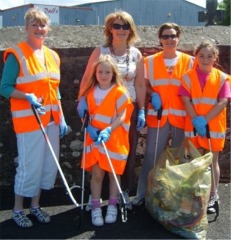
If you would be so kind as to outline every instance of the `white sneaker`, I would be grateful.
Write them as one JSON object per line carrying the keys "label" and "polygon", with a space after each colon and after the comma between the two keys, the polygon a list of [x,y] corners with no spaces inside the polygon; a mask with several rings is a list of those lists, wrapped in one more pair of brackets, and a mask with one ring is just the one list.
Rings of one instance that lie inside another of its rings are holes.
{"label": "white sneaker", "polygon": [[132,205],[136,205],[139,206],[143,204],[145,200],[145,198],[138,195],[136,196],[135,197],[132,201],[131,200]]}
{"label": "white sneaker", "polygon": [[100,208],[95,208],[95,209],[91,211],[92,220],[92,224],[95,226],[102,226],[104,225],[104,221],[102,215],[102,209]]}
{"label": "white sneaker", "polygon": [[117,215],[118,211],[116,206],[112,205],[108,205],[107,210],[106,216],[105,219],[105,223],[114,223],[117,219]]}

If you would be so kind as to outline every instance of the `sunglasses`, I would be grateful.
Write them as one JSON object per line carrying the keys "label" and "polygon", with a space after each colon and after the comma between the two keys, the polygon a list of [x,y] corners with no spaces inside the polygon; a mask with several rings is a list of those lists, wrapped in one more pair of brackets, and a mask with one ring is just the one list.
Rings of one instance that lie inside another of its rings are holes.
{"label": "sunglasses", "polygon": [[177,35],[175,34],[171,34],[173,35],[162,35],[161,38],[165,40],[169,39],[169,38],[173,39],[177,38]]}
{"label": "sunglasses", "polygon": [[112,28],[117,30],[121,29],[121,26],[123,30],[129,30],[130,28],[130,24],[125,24],[121,25],[121,24],[114,23],[112,26]]}

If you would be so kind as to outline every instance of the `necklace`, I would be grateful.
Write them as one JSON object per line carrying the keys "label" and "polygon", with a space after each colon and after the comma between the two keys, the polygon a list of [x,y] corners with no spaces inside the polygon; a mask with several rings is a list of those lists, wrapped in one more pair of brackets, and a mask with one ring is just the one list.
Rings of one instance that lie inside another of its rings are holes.
{"label": "necklace", "polygon": [[174,66],[166,66],[167,72],[173,72]]}
{"label": "necklace", "polygon": [[126,73],[124,79],[126,82],[128,79],[129,66],[130,58],[130,48],[128,45],[126,51],[126,56],[125,60],[122,56],[117,56],[115,55],[113,46],[111,46],[111,53],[117,64],[122,64],[126,63]]}

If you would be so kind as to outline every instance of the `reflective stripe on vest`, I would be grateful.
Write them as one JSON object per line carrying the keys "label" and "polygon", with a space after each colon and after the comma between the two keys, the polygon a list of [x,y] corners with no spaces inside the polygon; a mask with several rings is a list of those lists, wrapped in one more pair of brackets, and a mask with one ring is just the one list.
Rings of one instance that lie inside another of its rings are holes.
{"label": "reflective stripe on vest", "polygon": [[[21,60],[22,67],[22,71],[24,75],[23,77],[18,77],[17,80],[17,84],[26,83],[28,83],[39,80],[40,79],[47,78],[48,73],[46,71],[38,73],[38,74],[31,75],[29,72],[26,61],[26,59],[23,54],[22,50],[17,46],[14,46],[13,48],[18,54]],[[60,79],[60,74],[55,74],[57,73],[50,72],[49,75],[50,78],[55,79]],[[57,63],[58,61],[57,56],[51,51],[50,51],[52,55],[56,61]]]}
{"label": "reflective stripe on vest", "polygon": [[[16,118],[25,117],[31,116],[34,115],[33,111],[31,109],[28,109],[24,110],[20,110],[12,111],[12,117]],[[46,112],[49,112],[52,108],[52,111],[59,111],[59,105],[54,105],[54,103],[51,107],[51,105],[42,106],[45,108]]]}
{"label": "reflective stripe on vest", "polygon": [[102,122],[106,124],[111,124],[112,120],[112,118],[111,117],[96,113],[94,116],[94,120],[96,120],[100,122]]}
{"label": "reflective stripe on vest", "polygon": [[[182,117],[186,116],[186,111],[182,110],[178,110],[171,108],[169,110],[165,109],[162,112],[162,116],[168,116],[169,113],[173,114],[173,115]],[[147,114],[151,116],[157,116],[157,113],[159,113],[152,108],[149,109],[147,109]]]}
{"label": "reflective stripe on vest", "polygon": [[194,98],[192,99],[192,103],[195,105],[203,103],[204,104],[208,104],[213,105],[217,104],[218,100],[217,102],[217,99],[209,98],[203,97],[205,98]]}
{"label": "reflective stripe on vest", "polygon": [[[210,131],[210,137],[216,139],[224,139],[226,134],[225,133],[219,132]],[[195,137],[194,132],[192,131],[185,131],[185,136],[188,137],[192,138]]]}
{"label": "reflective stripe on vest", "polygon": [[[107,149],[108,153],[110,158],[113,158],[113,160],[119,160],[117,161],[125,160],[125,161],[127,160],[127,156],[129,155],[125,154],[119,154],[115,152],[113,152]],[[104,146],[99,145],[98,148],[99,152],[102,154],[106,155],[105,151],[103,147]],[[86,153],[90,153],[91,152],[93,148],[92,144],[91,144],[87,146],[86,149]]]}
{"label": "reflective stripe on vest", "polygon": [[127,96],[126,92],[122,95],[121,96],[116,102],[116,106],[118,110],[125,102],[126,102],[129,97]]}

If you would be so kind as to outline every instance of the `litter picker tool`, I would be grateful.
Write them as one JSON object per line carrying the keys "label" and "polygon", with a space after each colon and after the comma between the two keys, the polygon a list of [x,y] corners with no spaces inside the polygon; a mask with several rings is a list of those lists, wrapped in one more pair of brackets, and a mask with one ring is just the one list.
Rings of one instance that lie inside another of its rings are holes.
{"label": "litter picker tool", "polygon": [[158,119],[157,126],[157,132],[155,146],[154,160],[153,165],[153,167],[156,161],[157,151],[157,147],[159,138],[159,134],[160,122],[162,115],[162,110],[163,112],[162,105],[159,110],[157,112],[157,121]]}
{"label": "litter picker tool", "polygon": [[117,187],[119,191],[120,197],[122,200],[121,202],[120,200],[121,207],[120,205],[121,209],[121,212],[122,222],[127,222],[127,207],[128,203],[126,202],[125,197],[122,191],[119,183],[114,169],[110,158],[104,141],[102,141],[102,144],[106,154],[109,164],[113,174],[114,178],[116,182]]}
{"label": "litter picker tool", "polygon": [[[214,221],[216,221],[216,220],[219,215],[219,205],[217,197],[217,195],[215,192],[215,202],[214,207],[216,215]],[[211,142],[210,133],[209,126],[207,123],[206,128],[206,135],[208,139],[209,147],[211,153],[212,151]],[[212,165],[212,171],[213,185],[215,188],[215,177],[213,163]]]}
{"label": "litter picker tool", "polygon": [[40,125],[41,130],[47,143],[52,155],[54,159],[58,169],[63,181],[67,191],[72,201],[76,207],[79,207],[79,205],[76,201],[72,194],[71,189],[69,187],[62,170],[60,166],[59,162],[55,154],[52,146],[48,136],[40,119],[39,115],[35,106],[33,105],[31,105],[32,109],[33,112],[39,125]]}
{"label": "litter picker tool", "polygon": [[87,128],[89,120],[89,115],[87,111],[85,110],[84,114],[83,123],[81,130],[84,131],[84,141],[83,152],[83,156],[82,173],[82,177],[81,194],[81,216],[79,226],[80,228],[80,226],[83,221],[83,214],[84,199],[85,183],[85,172],[86,156],[86,136]]}

